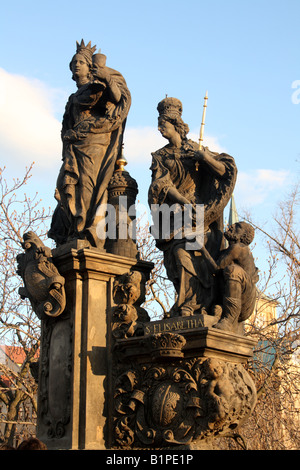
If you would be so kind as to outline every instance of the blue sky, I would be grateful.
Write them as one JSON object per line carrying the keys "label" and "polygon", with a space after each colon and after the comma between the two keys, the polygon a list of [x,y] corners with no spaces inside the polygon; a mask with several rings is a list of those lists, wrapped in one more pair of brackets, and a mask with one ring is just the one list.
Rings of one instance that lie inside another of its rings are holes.
{"label": "blue sky", "polygon": [[203,98],[208,89],[208,103],[204,141],[212,150],[224,150],[235,158],[239,171],[235,197],[238,210],[250,209],[259,223],[267,223],[278,202],[299,176],[300,146],[300,31],[299,26],[300,0],[221,0],[203,1],[199,0],[101,1],[56,0],[39,2],[35,0],[16,0],[2,4],[0,26],[1,47],[0,56],[0,166],[6,165],[7,176],[23,176],[25,166],[35,160],[35,167],[28,191],[38,191],[46,206],[55,206],[53,195],[61,158],[60,126],[66,99],[76,89],[68,66],[79,40],[92,41],[107,57],[107,65],[118,70],[124,75],[132,95],[132,106],[128,117],[125,135],[125,155],[128,161],[127,169],[138,182],[141,202],[146,205],[150,174],[151,153],[166,143],[157,131],[157,104],[166,94],[179,98],[183,104],[183,118],[190,128],[190,137],[197,141],[202,114]]}

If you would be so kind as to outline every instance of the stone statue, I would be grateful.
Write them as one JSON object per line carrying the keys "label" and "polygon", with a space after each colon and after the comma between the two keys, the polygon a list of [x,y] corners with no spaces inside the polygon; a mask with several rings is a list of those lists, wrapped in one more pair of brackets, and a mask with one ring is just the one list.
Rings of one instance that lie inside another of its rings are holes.
{"label": "stone statue", "polygon": [[[187,139],[188,127],[182,120],[182,103],[176,98],[167,97],[158,104],[158,128],[162,135],[169,141],[167,145],[152,154],[152,182],[150,186],[148,199],[154,219],[155,211],[165,206],[169,207],[175,204],[175,212],[182,212],[181,238],[177,236],[178,224],[174,224],[170,218],[170,233],[165,235],[159,227],[153,227],[155,234],[157,247],[163,251],[165,265],[168,277],[173,282],[177,295],[177,300],[170,313],[171,316],[188,316],[197,313],[213,313],[215,306],[215,280],[210,264],[200,249],[187,249],[187,233],[191,230],[196,234],[198,230],[202,231],[204,247],[213,259],[217,259],[222,248],[223,232],[223,210],[229,201],[233,191],[236,179],[237,171],[234,160],[230,155],[213,153],[206,147],[199,151],[199,144]],[[204,218],[203,225],[197,227],[195,215],[196,209],[201,204],[204,209]],[[184,212],[186,207],[192,208],[191,226],[187,228],[184,222]]]}
{"label": "stone statue", "polygon": [[256,284],[258,280],[258,270],[255,265],[254,259],[248,245],[254,240],[254,230],[252,226],[245,222],[237,222],[229,227],[225,233],[225,237],[229,243],[229,247],[221,252],[216,268],[221,271],[221,290],[223,293],[222,310],[223,308],[221,319],[215,326],[215,328],[236,331],[238,324],[248,319],[253,312],[256,300]]}
{"label": "stone statue", "polygon": [[23,237],[24,241],[22,245],[26,253],[17,255],[17,261],[18,265],[17,274],[21,276],[25,285],[19,289],[19,293],[22,298],[28,298],[31,304],[33,310],[41,320],[46,315],[52,317],[56,317],[63,313],[66,303],[65,288],[64,290],[65,279],[59,273],[56,267],[53,263],[51,249],[45,246],[38,236],[33,232],[26,232]]}
{"label": "stone statue", "polygon": [[141,305],[145,300],[145,282],[146,282],[144,274],[137,271],[131,271],[119,276],[115,279],[113,287],[113,299],[116,305],[113,310],[112,335],[113,333],[114,338],[126,338],[135,335],[143,334],[143,323],[150,320],[148,313]]}
{"label": "stone statue", "polygon": [[[136,215],[133,210],[138,189],[136,182],[124,169],[125,160],[122,156],[123,133],[131,102],[130,93],[122,74],[106,66],[106,57],[81,40],[69,65],[78,89],[69,97],[62,123],[63,160],[55,191],[57,203],[48,236],[56,241],[57,248],[51,251],[34,232],[24,233],[23,252],[17,256],[18,272],[25,284],[19,291],[21,297],[29,299],[33,310],[41,320],[41,352],[38,378],[39,402],[37,417],[39,438],[46,439],[48,449],[176,449],[212,449],[216,436],[228,435],[249,417],[256,403],[256,388],[244,366],[251,356],[255,341],[239,335],[238,325],[251,314],[255,302],[257,271],[249,247],[255,233],[249,224],[239,223],[229,227],[224,237],[223,211],[230,199],[235,185],[237,170],[234,159],[225,153],[217,154],[187,138],[188,126],[182,120],[182,103],[176,98],[165,98],[158,105],[158,129],[169,143],[152,154],[152,180],[148,195],[153,221],[152,231],[158,248],[163,252],[166,271],[177,292],[176,302],[165,318],[153,322],[144,307],[145,285],[154,264],[139,258],[133,237]],[[109,223],[115,221],[116,236]],[[112,207],[110,218],[106,216]]]}
{"label": "stone statue", "polygon": [[57,245],[61,245],[73,239],[86,239],[92,246],[103,247],[104,241],[97,237],[96,228],[98,222],[97,209],[100,205],[107,203],[107,187],[113,175],[116,159],[121,153],[123,136],[126,120],[131,104],[131,96],[123,76],[118,72],[106,66],[106,56],[99,53],[95,54],[96,46],[92,47],[90,41],[86,46],[83,39],[79,45],[77,41],[77,50],[69,65],[76,83],[78,90],[68,98],[62,125],[63,161],[57,181],[56,196],[58,203],[52,219],[52,223],[48,236],[56,241]]}

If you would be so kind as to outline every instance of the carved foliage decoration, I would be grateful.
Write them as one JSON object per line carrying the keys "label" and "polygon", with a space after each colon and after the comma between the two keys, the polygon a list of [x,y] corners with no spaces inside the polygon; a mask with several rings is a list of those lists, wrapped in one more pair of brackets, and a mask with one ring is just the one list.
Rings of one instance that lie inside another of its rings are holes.
{"label": "carved foliage decoration", "polygon": [[184,354],[182,350],[186,343],[185,339],[182,335],[166,332],[164,333],[160,333],[154,334],[149,337],[148,342],[150,342],[151,356],[153,359],[160,358],[180,358],[184,356]]}
{"label": "carved foliage decoration", "polygon": [[114,396],[115,402],[115,419],[114,434],[116,445],[122,448],[130,447],[167,447],[186,444],[215,435],[225,434],[243,421],[251,412],[256,402],[256,393],[254,384],[242,365],[224,362],[213,358],[197,358],[174,363],[165,363],[134,366],[122,373],[117,379]]}
{"label": "carved foliage decoration", "polygon": [[65,310],[66,300],[64,286],[65,282],[64,278],[60,275],[52,260],[52,253],[50,248],[46,247],[37,235],[33,232],[26,232],[23,237],[24,241],[22,245],[25,252],[17,256],[18,269],[17,273],[23,278],[24,286],[19,289],[20,296],[23,298],[28,298],[34,311],[39,318],[42,318],[44,314],[55,318]]}

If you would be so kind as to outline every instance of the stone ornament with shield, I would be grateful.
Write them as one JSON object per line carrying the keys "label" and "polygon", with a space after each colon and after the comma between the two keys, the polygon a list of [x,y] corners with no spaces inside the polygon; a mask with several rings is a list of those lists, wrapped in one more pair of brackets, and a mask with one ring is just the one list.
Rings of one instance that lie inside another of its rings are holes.
{"label": "stone ornament with shield", "polygon": [[154,264],[141,259],[135,240],[135,203],[138,190],[137,182],[125,169],[126,161],[123,154],[125,126],[131,102],[131,94],[121,73],[107,66],[106,56],[81,40],[69,65],[78,89],[68,99],[62,125],[62,163],[55,190],[56,206],[48,235],[57,245],[50,250],[33,232],[24,235],[24,253],[18,256],[18,273],[25,283],[19,294],[30,299],[32,308],[41,321],[41,347],[39,365],[38,420],[37,435],[51,449],[214,449],[215,437],[230,433],[248,419],[256,403],[256,388],[245,368],[255,342],[243,334],[243,323],[252,313],[256,297],[257,272],[249,246],[254,236],[254,228],[243,222],[234,224],[224,232],[223,211],[232,196],[237,174],[234,158],[226,154],[217,154],[202,145],[207,100],[205,96],[199,144],[187,139],[188,126],[182,119],[183,106],[179,99],[167,97],[158,104],[158,129],[168,142],[165,146],[152,154],[152,179],[149,191],[149,202],[153,219],[152,234],[163,257],[167,275],[174,285],[176,302],[164,318],[153,322],[144,307],[145,288]]}

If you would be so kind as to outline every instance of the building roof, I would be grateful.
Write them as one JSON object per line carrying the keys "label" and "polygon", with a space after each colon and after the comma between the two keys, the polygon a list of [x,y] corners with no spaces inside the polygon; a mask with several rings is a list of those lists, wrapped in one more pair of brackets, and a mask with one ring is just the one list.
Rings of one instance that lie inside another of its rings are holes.
{"label": "building roof", "polygon": [[[0,345],[0,362],[5,363],[9,360],[12,361],[19,366],[21,366],[22,365],[26,358],[26,353],[22,347],[18,346],[17,346]],[[39,352],[38,351],[35,356],[36,360],[39,356]]]}

